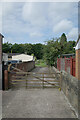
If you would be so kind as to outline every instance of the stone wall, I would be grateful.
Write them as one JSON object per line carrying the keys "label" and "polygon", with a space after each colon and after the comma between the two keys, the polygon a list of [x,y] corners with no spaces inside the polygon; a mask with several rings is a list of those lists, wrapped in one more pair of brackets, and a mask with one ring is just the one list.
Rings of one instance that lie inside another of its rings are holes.
{"label": "stone wall", "polygon": [[77,114],[78,112],[78,80],[76,78],[69,74],[64,71],[62,71],[62,75],[61,88],[64,93],[73,107],[75,110]]}
{"label": "stone wall", "polygon": [[[61,89],[64,93],[66,97],[67,97],[69,102],[74,109],[78,116],[78,114],[79,110],[78,112],[79,108],[79,101],[78,103],[79,100],[78,95],[79,97],[78,84],[78,79],[77,79],[71,75],[64,71],[61,72],[61,78],[60,76],[61,82]],[[60,72],[55,68],[53,66],[53,70],[56,72]]]}

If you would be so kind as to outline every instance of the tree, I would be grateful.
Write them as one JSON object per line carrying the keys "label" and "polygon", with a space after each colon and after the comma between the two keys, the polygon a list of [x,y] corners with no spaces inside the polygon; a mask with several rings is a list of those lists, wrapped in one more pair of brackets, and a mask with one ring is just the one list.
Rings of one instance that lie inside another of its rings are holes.
{"label": "tree", "polygon": [[54,66],[52,65],[56,66],[57,62],[57,57],[63,54],[75,53],[75,51],[73,47],[77,44],[76,43],[75,41],[68,41],[67,43],[66,39],[67,41],[67,38],[62,40],[64,41],[62,45],[60,40],[65,37],[61,37],[63,38],[57,39],[59,38],[47,41],[47,44],[45,48],[45,52],[44,59],[45,59],[47,64],[51,66]]}
{"label": "tree", "polygon": [[35,55],[37,59],[42,59],[43,58],[44,50],[43,52],[44,47],[45,46],[40,43],[37,44],[35,44],[33,45],[33,49],[34,57]]}
{"label": "tree", "polygon": [[64,32],[61,36],[60,41],[61,44],[65,44],[63,43],[67,42],[67,38]]}
{"label": "tree", "polygon": [[76,46],[76,42],[74,41],[68,41],[63,52],[65,53],[63,54],[75,53],[75,51],[74,47]]}
{"label": "tree", "polygon": [[2,46],[2,51],[5,53],[11,52],[12,44],[7,42],[6,44],[5,42]]}
{"label": "tree", "polygon": [[24,53],[24,45],[22,44],[15,44],[17,43],[13,44],[11,49],[13,53]]}
{"label": "tree", "polygon": [[62,54],[67,44],[67,38],[64,32],[61,36],[60,41],[61,50],[60,51],[60,56]]}
{"label": "tree", "polygon": [[29,55],[33,54],[33,45],[31,44],[26,43],[24,46],[25,52],[25,53]]}
{"label": "tree", "polygon": [[51,66],[55,65],[56,59],[57,61],[57,56],[58,56],[60,52],[60,48],[59,39],[54,40],[56,39],[51,40],[47,41],[47,44],[45,48],[45,53],[44,57],[46,61],[46,63],[50,66]]}

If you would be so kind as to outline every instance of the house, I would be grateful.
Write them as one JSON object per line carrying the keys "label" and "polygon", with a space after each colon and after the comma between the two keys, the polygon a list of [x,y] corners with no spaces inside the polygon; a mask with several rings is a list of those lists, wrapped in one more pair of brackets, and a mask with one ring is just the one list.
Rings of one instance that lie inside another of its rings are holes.
{"label": "house", "polygon": [[75,49],[76,51],[76,77],[79,81],[80,79],[80,35],[79,35]]}
{"label": "house", "polygon": [[12,60],[21,60],[23,62],[34,61],[34,57],[29,55],[23,54],[18,54],[20,55],[16,55],[12,56]]}
{"label": "house", "polygon": [[8,57],[8,60],[12,60],[12,56],[19,55],[21,54],[19,53],[7,53]]}
{"label": "house", "polygon": [[0,90],[2,90],[2,39],[3,41],[4,36],[0,33]]}

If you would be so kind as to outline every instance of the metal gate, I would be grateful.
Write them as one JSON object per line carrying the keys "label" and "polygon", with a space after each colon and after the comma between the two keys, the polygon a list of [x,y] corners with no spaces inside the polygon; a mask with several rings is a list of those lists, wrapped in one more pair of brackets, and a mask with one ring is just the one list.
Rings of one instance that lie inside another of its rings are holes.
{"label": "metal gate", "polygon": [[[47,88],[56,88],[54,87],[60,88],[60,84],[61,80],[60,78],[61,78],[60,72],[58,73],[47,73],[33,72],[24,72],[18,69],[18,71],[10,71],[10,78],[9,79],[10,83],[10,87],[13,88],[23,88],[21,87],[30,88],[44,88],[42,89]],[[16,67],[15,70],[17,69]]]}

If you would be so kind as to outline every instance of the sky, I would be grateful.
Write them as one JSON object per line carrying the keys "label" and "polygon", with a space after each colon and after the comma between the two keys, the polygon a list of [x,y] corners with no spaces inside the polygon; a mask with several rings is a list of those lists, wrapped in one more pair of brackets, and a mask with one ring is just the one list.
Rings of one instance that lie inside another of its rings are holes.
{"label": "sky", "polygon": [[[64,33],[66,34],[68,42],[70,39],[71,41],[74,40],[76,41],[78,37],[78,3],[76,2],[5,2],[1,5],[2,7],[2,17],[0,19],[2,19],[2,23],[0,20],[0,25],[2,25],[2,34],[3,34],[5,38],[4,37],[4,42],[8,42],[7,41],[13,44],[16,43],[33,43],[31,44],[40,43],[45,43],[43,42],[57,37],[58,38]],[[1,16],[1,14],[0,15]]]}

